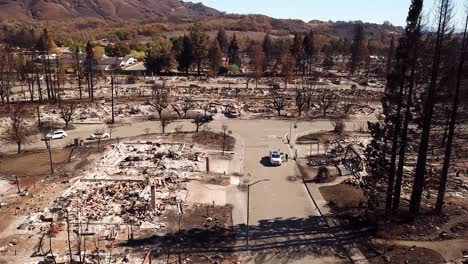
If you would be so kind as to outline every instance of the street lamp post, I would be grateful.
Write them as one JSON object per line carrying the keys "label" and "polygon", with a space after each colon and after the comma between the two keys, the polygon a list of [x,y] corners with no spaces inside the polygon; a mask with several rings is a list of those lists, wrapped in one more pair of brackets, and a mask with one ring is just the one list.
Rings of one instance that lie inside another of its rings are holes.
{"label": "street lamp post", "polygon": [[[289,136],[289,142],[288,142],[292,147],[292,125],[293,121],[291,119],[290,123]],[[297,129],[297,122],[294,122],[294,129]]]}
{"label": "street lamp post", "polygon": [[258,183],[266,181],[271,181],[268,179],[262,179],[264,180],[259,180],[251,184],[248,184],[247,187],[247,224],[246,222],[247,228],[247,250],[249,250],[249,239],[250,241],[249,234],[249,223],[250,201],[250,187]]}

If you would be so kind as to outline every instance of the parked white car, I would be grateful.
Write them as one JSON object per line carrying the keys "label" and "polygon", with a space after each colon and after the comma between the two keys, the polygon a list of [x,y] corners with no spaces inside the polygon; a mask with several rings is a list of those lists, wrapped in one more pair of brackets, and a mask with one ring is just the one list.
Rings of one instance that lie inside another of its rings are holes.
{"label": "parked white car", "polygon": [[270,164],[273,166],[280,166],[282,164],[283,160],[283,158],[280,152],[281,151],[273,150],[271,151],[270,152]]}
{"label": "parked white car", "polygon": [[94,140],[97,139],[109,139],[110,137],[111,136],[107,133],[100,134],[94,133],[90,135],[90,139]]}
{"label": "parked white car", "polygon": [[57,139],[63,139],[67,137],[67,133],[63,130],[59,129],[61,130],[57,130],[50,134],[47,134],[46,137],[48,139],[54,140]]}

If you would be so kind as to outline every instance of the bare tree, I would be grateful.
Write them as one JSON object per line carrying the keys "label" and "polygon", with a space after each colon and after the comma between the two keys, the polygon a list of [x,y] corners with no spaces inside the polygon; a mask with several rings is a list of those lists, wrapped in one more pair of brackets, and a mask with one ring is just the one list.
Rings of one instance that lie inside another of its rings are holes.
{"label": "bare tree", "polygon": [[307,105],[307,92],[304,90],[306,89],[297,88],[296,91],[295,99],[296,107],[298,112],[298,116],[300,117],[305,109],[305,108]]}
{"label": "bare tree", "polygon": [[253,67],[253,73],[252,73],[256,83],[256,89],[258,86],[258,81],[260,77],[262,77],[264,71],[265,65],[265,52],[264,54],[263,49],[260,45],[256,45],[252,47],[251,53],[250,55]]}
{"label": "bare tree", "polygon": [[287,55],[282,58],[282,72],[284,80],[285,88],[286,90],[288,87],[288,83],[290,82],[294,75],[294,71],[296,67],[295,64],[296,64],[296,60],[293,56],[288,53],[287,54]]}
{"label": "bare tree", "polygon": [[3,139],[8,142],[13,143],[17,145],[17,153],[21,155],[21,148],[23,144],[27,143],[29,138],[32,134],[32,130],[26,123],[24,119],[25,115],[25,111],[21,105],[16,105],[13,109],[10,114],[10,121],[6,130],[2,136]]}
{"label": "bare tree", "polygon": [[160,117],[160,121],[162,132],[163,135],[165,133],[165,129],[169,124],[173,122],[173,118],[168,115],[163,115]]}
{"label": "bare tree", "polygon": [[68,128],[69,123],[73,120],[73,116],[76,110],[77,106],[78,105],[74,102],[69,102],[71,103],[63,103],[59,104],[60,116],[64,121],[65,123],[65,128]]}
{"label": "bare tree", "polygon": [[170,102],[169,95],[167,90],[164,85],[155,85],[153,88],[154,96],[150,103],[154,110],[158,113],[159,117],[160,119],[163,111],[169,106]]}
{"label": "bare tree", "polygon": [[185,101],[183,102],[181,107],[184,114],[184,117],[187,117],[187,114],[189,110],[193,108],[193,106],[189,101]]}
{"label": "bare tree", "polygon": [[275,108],[278,113],[278,116],[281,116],[281,110],[283,110],[288,104],[288,102],[286,98],[281,96],[274,99],[273,98],[272,104],[274,108]]}
{"label": "bare tree", "polygon": [[193,124],[194,123],[196,126],[196,131],[194,132],[198,133],[199,132],[199,128],[205,123],[205,117],[199,114],[194,118]]}
{"label": "bare tree", "polygon": [[328,89],[322,89],[320,92],[318,100],[318,105],[319,105],[324,117],[326,116],[326,113],[329,108],[337,104],[337,95],[332,91]]}
{"label": "bare tree", "polygon": [[181,106],[175,104],[171,104],[171,106],[173,109],[177,114],[179,118],[182,118],[183,114],[182,110],[181,108],[180,110]]}

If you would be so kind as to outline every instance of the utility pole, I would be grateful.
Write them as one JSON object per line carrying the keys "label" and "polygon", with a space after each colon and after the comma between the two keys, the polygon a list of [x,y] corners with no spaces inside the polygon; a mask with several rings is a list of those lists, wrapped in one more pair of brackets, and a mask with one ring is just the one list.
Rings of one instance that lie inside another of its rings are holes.
{"label": "utility pole", "polygon": [[45,137],[44,141],[46,145],[46,149],[48,150],[49,160],[51,172],[51,174],[54,174],[53,162],[51,150],[51,144],[50,146],[52,139],[53,138],[49,138]]}
{"label": "utility pole", "polygon": [[17,175],[15,175],[17,187],[18,191],[16,192],[21,193],[20,187],[19,184],[19,179]]}
{"label": "utility pole", "polygon": [[111,113],[112,119],[111,123],[114,124],[115,121],[114,116],[114,73],[112,73],[111,78],[111,101],[112,105],[111,108]]}
{"label": "utility pole", "polygon": [[53,219],[49,227],[49,248],[52,258],[53,260],[54,258],[54,256],[52,248],[52,233],[53,223]]}
{"label": "utility pole", "polygon": [[67,227],[67,231],[68,245],[69,253],[70,263],[73,263],[73,258],[71,246],[70,231],[69,213],[69,212],[70,211],[66,210],[66,215]]}
{"label": "utility pole", "polygon": [[271,181],[268,179],[262,179],[264,180],[259,180],[251,184],[248,184],[247,187],[247,220],[246,224],[247,228],[246,232],[247,236],[247,250],[249,250],[249,239],[250,241],[249,232],[249,226],[250,214],[249,216],[250,208],[250,187],[258,183],[266,181]]}

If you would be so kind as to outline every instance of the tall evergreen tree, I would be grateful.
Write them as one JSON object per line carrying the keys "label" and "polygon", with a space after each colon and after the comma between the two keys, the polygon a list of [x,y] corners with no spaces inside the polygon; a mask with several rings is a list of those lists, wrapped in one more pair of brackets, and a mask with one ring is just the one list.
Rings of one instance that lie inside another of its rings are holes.
{"label": "tall evergreen tree", "polygon": [[391,70],[392,65],[393,65],[395,53],[395,41],[394,36],[392,36],[389,49],[388,50],[387,56],[386,61],[387,59],[386,66],[386,76],[388,76]]}
{"label": "tall evergreen tree", "polygon": [[302,66],[300,66],[304,64],[302,63],[303,57],[303,42],[302,35],[297,32],[295,32],[294,35],[293,43],[291,49],[291,53],[293,56],[295,60],[295,63],[297,67],[296,70],[296,75],[298,71],[302,71]]}
{"label": "tall evergreen tree", "polygon": [[306,71],[302,73],[309,75],[312,73],[312,68],[315,62],[315,58],[317,53],[317,49],[315,37],[313,32],[312,30],[307,34],[305,36],[303,42],[303,46],[305,61],[305,65],[304,71]]}
{"label": "tall evergreen tree", "polygon": [[81,52],[79,47],[78,44],[75,48],[75,64],[76,70],[75,68],[77,80],[78,81],[78,85],[80,100],[81,100],[83,96],[82,93],[82,71],[80,59],[80,52]]}
{"label": "tall evergreen tree", "polygon": [[201,26],[196,24],[191,30],[190,35],[190,39],[192,43],[193,50],[193,54],[195,61],[197,65],[197,71],[198,75],[201,75],[201,65],[204,59],[206,58],[208,50],[209,41],[209,37],[206,33],[201,31]]}
{"label": "tall evergreen tree", "polygon": [[239,44],[237,40],[236,34],[234,34],[229,46],[228,51],[229,64],[234,64],[240,67],[241,65],[240,51]]}
{"label": "tall evergreen tree", "polygon": [[219,70],[223,63],[223,54],[221,48],[217,39],[214,39],[212,42],[208,51],[208,59],[210,63],[210,67],[213,75],[216,76],[219,72]]}
{"label": "tall evergreen tree", "polygon": [[220,47],[223,53],[226,54],[229,46],[229,40],[226,32],[223,28],[218,31],[216,38],[218,41]]}
{"label": "tall evergreen tree", "polygon": [[355,23],[355,25],[353,42],[351,46],[351,58],[349,67],[350,69],[351,74],[353,74],[358,70],[359,72],[359,69],[362,63],[365,59],[364,57],[365,39],[365,35],[363,25],[364,24],[360,21]]}
{"label": "tall evergreen tree", "polygon": [[265,65],[268,66],[271,62],[273,50],[273,46],[271,38],[269,34],[267,33],[264,38],[263,43],[263,52],[265,56]]}
{"label": "tall evergreen tree", "polygon": [[96,64],[96,62],[93,47],[89,41],[88,40],[86,47],[86,56],[85,63],[86,73],[85,71],[86,76],[89,99],[94,100],[94,68]]}
{"label": "tall evergreen tree", "polygon": [[323,61],[323,68],[327,70],[329,70],[334,66],[333,53],[333,47],[332,49],[331,45],[325,45],[323,49],[324,58]]}
{"label": "tall evergreen tree", "polygon": [[[420,55],[419,49],[421,45],[421,27],[419,23],[416,28],[408,35],[408,57],[406,58],[408,71],[406,76],[405,93],[406,101],[398,102],[401,104],[400,109],[405,111],[403,119],[403,125],[401,131],[395,131],[400,137],[400,143],[398,157],[398,163],[396,171],[396,175],[392,206],[392,210],[395,211],[399,209],[400,205],[400,200],[404,169],[406,158],[407,146],[409,145],[408,141],[408,137],[410,121],[412,121],[412,116],[414,91],[416,86],[416,77],[419,57]],[[395,155],[397,150],[394,148],[395,154],[392,151],[392,155]],[[395,133],[394,136],[398,136]]]}
{"label": "tall evergreen tree", "polygon": [[184,34],[184,36],[178,38],[173,41],[173,49],[175,53],[175,57],[178,64],[178,69],[188,74],[191,66],[194,62],[193,47],[191,40],[188,36]]}
{"label": "tall evergreen tree", "polygon": [[150,43],[145,55],[145,60],[144,62],[148,72],[151,74],[160,74],[163,69],[169,67],[171,63],[171,52],[172,48],[171,43],[167,38],[158,36],[154,38],[152,42]]}
{"label": "tall evergreen tree", "polygon": [[[388,101],[385,107],[392,110],[387,110],[386,124],[389,130],[389,139],[392,143],[390,151],[391,158],[390,161],[390,167],[388,171],[388,180],[386,204],[386,211],[388,215],[393,210],[398,209],[399,205],[403,172],[403,168],[407,143],[407,133],[411,111],[414,83],[414,76],[417,59],[418,44],[421,37],[419,24],[421,17],[422,5],[422,1],[413,1],[407,19],[407,25],[405,30],[405,34],[400,40],[398,48],[396,51],[395,65],[388,77],[386,92],[386,97]],[[404,120],[403,129],[401,128],[402,112],[405,103],[403,99],[406,91],[406,112],[404,116]],[[398,167],[402,166],[401,171],[397,171],[396,164],[398,155],[400,158]],[[400,144],[400,154],[398,148]]]}
{"label": "tall evergreen tree", "polygon": [[[389,70],[383,103],[383,111],[385,118],[383,123],[371,124],[369,127],[372,132],[372,140],[367,149],[367,167],[369,174],[369,178],[365,180],[371,185],[366,192],[374,204],[378,204],[378,193],[381,192],[385,194],[385,211],[387,215],[391,214],[394,198],[400,195],[401,178],[398,178],[395,184],[396,161],[399,143],[406,150],[406,132],[402,133],[401,125],[402,111],[404,104],[404,97],[405,91],[407,96],[406,105],[407,112],[411,109],[413,92],[412,91],[414,83],[414,70],[416,66],[418,44],[420,37],[420,31],[419,22],[421,17],[422,5],[423,0],[413,0],[409,12],[404,36],[400,39],[398,49],[397,47],[394,63],[390,63]],[[406,120],[403,130],[408,128],[409,115],[405,115]],[[356,43],[359,38],[355,38],[353,45],[354,52],[356,50]]]}

